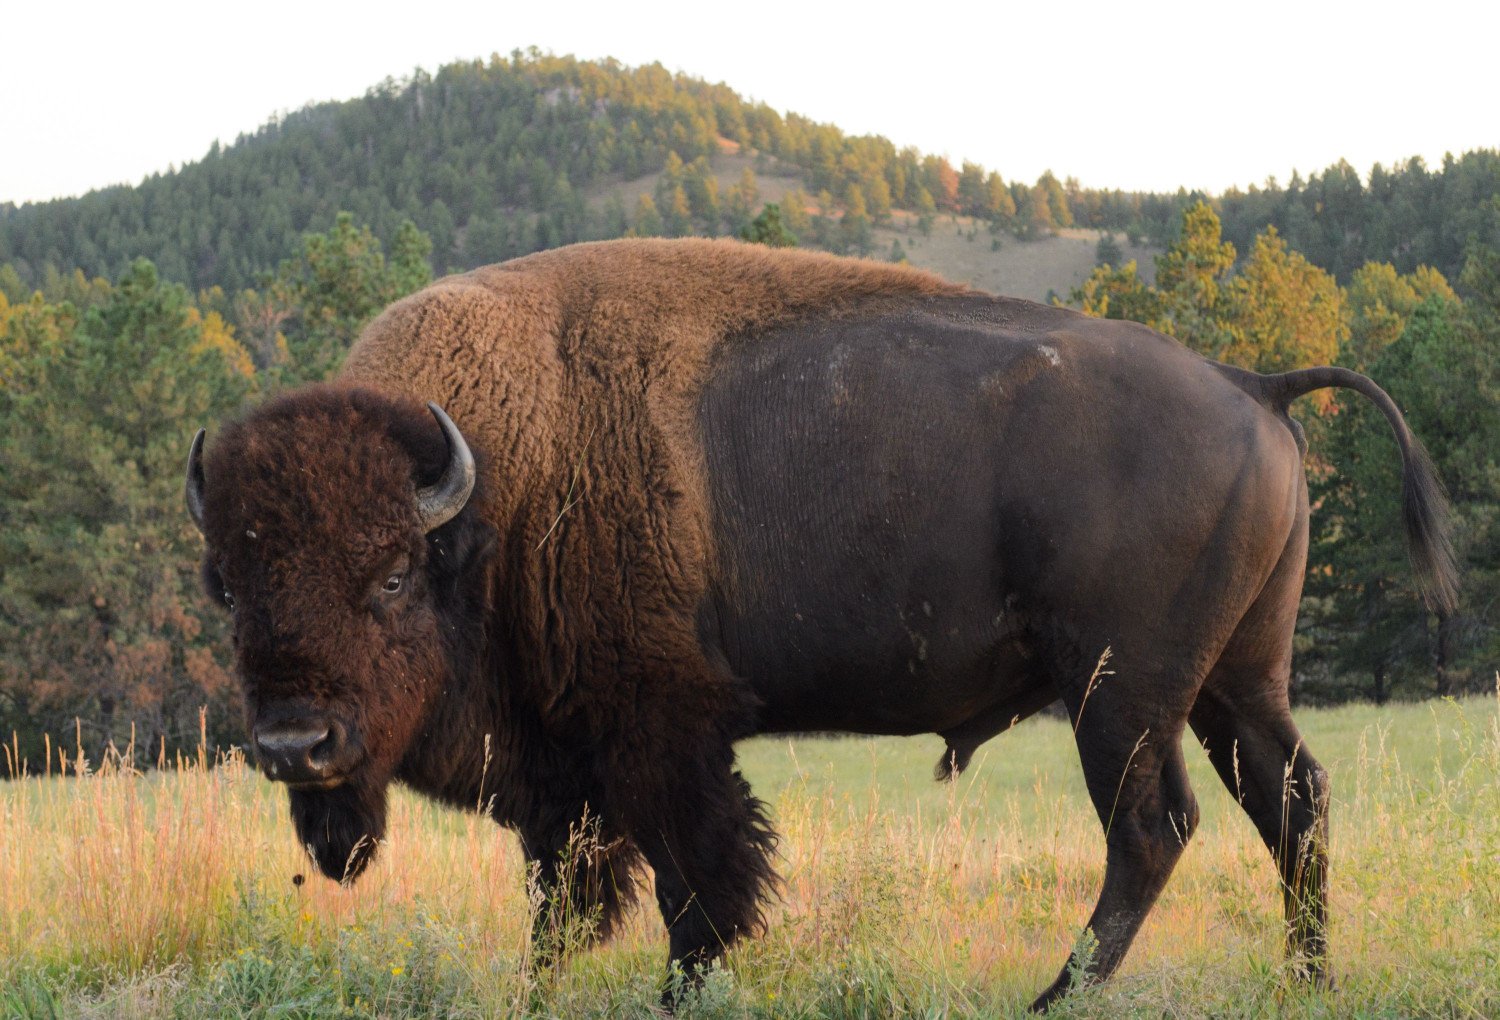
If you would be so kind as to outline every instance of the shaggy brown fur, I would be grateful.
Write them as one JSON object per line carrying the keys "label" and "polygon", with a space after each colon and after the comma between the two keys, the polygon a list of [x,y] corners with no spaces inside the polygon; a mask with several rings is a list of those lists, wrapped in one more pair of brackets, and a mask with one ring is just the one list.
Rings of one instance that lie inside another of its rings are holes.
{"label": "shaggy brown fur", "polygon": [[[439,402],[487,459],[485,478],[492,496],[485,516],[508,536],[518,555],[507,587],[528,594],[520,625],[539,648],[576,650],[525,681],[536,685],[536,701],[547,713],[593,712],[590,728],[632,728],[613,714],[615,697],[588,685],[617,682],[615,662],[634,668],[647,688],[661,687],[675,703],[691,692],[718,701],[722,677],[702,662],[692,624],[702,599],[710,550],[709,512],[695,418],[710,354],[726,339],[810,315],[835,315],[877,299],[893,303],[966,291],[911,268],[715,240],[639,240],[578,245],[451,277],[393,306],[367,329],[348,358],[340,382]],[[620,654],[622,642],[639,643],[646,659],[632,664]],[[684,705],[684,718],[704,719],[703,706]],[[609,669],[587,659],[597,654],[609,661]]]}

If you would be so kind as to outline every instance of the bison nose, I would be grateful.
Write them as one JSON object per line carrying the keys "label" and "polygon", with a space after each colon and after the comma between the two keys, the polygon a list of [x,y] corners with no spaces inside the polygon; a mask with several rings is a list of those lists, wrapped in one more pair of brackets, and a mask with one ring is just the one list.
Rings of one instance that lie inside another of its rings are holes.
{"label": "bison nose", "polygon": [[293,785],[328,785],[339,781],[333,766],[341,741],[340,729],[321,719],[299,719],[258,726],[254,735],[256,749],[263,767],[270,778]]}

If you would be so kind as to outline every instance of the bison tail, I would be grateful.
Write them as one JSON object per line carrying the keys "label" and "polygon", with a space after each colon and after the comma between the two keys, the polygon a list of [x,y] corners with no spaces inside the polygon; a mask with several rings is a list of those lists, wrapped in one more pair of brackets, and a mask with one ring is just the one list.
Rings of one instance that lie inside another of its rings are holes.
{"label": "bison tail", "polygon": [[1293,399],[1317,390],[1332,387],[1354,390],[1373,402],[1385,416],[1395,434],[1402,457],[1402,509],[1409,556],[1428,607],[1440,615],[1450,615],[1456,606],[1459,582],[1450,536],[1447,498],[1427,452],[1408,427],[1396,403],[1375,382],[1358,373],[1340,367],[1319,367],[1260,377],[1266,399],[1282,413]]}

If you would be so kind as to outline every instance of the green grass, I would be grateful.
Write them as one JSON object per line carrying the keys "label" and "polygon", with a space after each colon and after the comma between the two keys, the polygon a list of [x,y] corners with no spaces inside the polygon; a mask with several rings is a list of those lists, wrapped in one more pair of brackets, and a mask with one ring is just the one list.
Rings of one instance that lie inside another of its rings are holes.
{"label": "green grass", "polygon": [[[388,844],[371,874],[347,891],[312,875],[294,840],[283,793],[234,760],[216,769],[187,764],[141,775],[117,768],[0,783],[0,1017],[645,1016],[656,1002],[666,943],[648,891],[620,938],[554,972],[530,973],[525,875],[513,837],[482,820],[397,794]],[[1103,843],[1065,723],[1042,718],[986,744],[957,783],[940,785],[929,778],[943,746],[936,738],[754,740],[741,747],[741,764],[782,831],[782,895],[765,936],[740,945],[679,1015],[694,1017],[987,1017],[1017,1014],[1051,978],[1079,937],[1103,875]],[[1494,697],[1466,701],[1300,711],[1307,742],[1333,775],[1332,950],[1337,989],[1313,993],[1286,979],[1280,960],[1280,902],[1270,861],[1250,825],[1194,746],[1186,753],[1204,821],[1116,980],[1068,999],[1057,1016],[1500,1016],[1500,719]]]}

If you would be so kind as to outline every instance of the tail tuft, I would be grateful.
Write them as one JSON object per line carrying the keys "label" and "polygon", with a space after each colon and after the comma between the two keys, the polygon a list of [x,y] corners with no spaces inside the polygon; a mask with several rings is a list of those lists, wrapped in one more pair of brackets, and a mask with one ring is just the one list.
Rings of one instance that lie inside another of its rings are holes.
{"label": "tail tuft", "polygon": [[1403,463],[1402,512],[1410,560],[1428,607],[1441,616],[1451,615],[1457,607],[1459,584],[1458,570],[1451,541],[1447,498],[1430,458],[1423,446],[1413,437]]}

